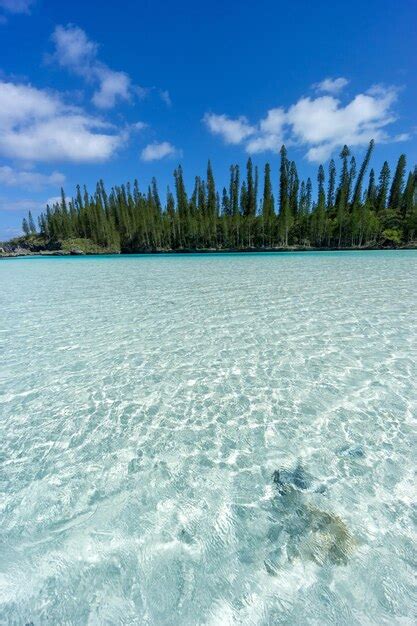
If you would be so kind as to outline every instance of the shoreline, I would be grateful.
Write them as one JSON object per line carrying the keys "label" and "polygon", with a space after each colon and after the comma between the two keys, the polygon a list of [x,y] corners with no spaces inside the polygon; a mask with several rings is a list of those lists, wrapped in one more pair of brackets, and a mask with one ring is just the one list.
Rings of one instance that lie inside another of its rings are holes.
{"label": "shoreline", "polygon": [[51,257],[88,256],[121,256],[170,254],[175,255],[206,254],[223,254],[286,253],[309,252],[338,252],[361,251],[417,250],[417,244],[411,244],[409,245],[390,247],[345,247],[341,248],[333,247],[308,247],[296,246],[269,248],[228,248],[176,249],[139,250],[131,252],[100,251],[88,252],[77,250],[38,250],[36,251],[22,248],[14,250],[5,250],[0,247],[0,258]]}

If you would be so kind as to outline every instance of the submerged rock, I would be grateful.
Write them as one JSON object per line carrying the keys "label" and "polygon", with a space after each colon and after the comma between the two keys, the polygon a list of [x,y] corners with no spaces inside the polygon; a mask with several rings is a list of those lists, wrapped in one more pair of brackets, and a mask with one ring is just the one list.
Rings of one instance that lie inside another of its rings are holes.
{"label": "submerged rock", "polygon": [[273,474],[273,481],[280,493],[284,493],[293,488],[304,491],[309,490],[316,490],[317,485],[312,475],[305,470],[299,462],[294,470],[284,469],[275,470]]}
{"label": "submerged rock", "polygon": [[[356,542],[342,518],[335,514],[318,508],[309,501],[311,492],[321,493],[320,488],[315,488],[315,479],[298,464],[295,470],[281,469],[275,471],[273,475],[273,481],[277,488],[278,495],[273,501],[273,505],[276,521],[273,527],[274,532],[267,534],[270,542],[274,536],[285,544],[285,555],[290,562],[298,558],[315,562],[320,565],[329,564],[339,565],[346,564],[355,549]],[[266,559],[265,568],[271,575],[277,571],[277,559]]]}
{"label": "submerged rock", "polygon": [[315,507],[308,507],[310,519],[310,532],[300,546],[302,556],[311,560],[323,566],[326,562],[337,565],[343,565],[347,564],[349,558],[353,553],[356,545],[356,541],[350,532],[345,522],[337,515],[319,509]]}

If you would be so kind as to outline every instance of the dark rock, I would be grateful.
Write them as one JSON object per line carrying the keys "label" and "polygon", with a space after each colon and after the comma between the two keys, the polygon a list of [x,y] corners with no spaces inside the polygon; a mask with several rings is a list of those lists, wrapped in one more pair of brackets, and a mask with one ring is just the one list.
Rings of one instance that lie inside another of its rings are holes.
{"label": "dark rock", "polygon": [[312,476],[304,470],[300,463],[298,464],[294,470],[289,470],[285,469],[275,470],[273,474],[273,480],[279,491],[284,490],[289,486],[302,490],[307,490],[312,486],[313,480]]}
{"label": "dark rock", "polygon": [[[343,565],[347,563],[356,546],[356,542],[344,521],[337,514],[319,509],[310,501],[313,493],[322,493],[325,489],[324,485],[315,486],[313,478],[299,463],[294,470],[282,469],[276,470],[273,474],[273,481],[277,488],[279,496],[272,500],[272,510],[274,522],[267,533],[267,538],[270,543],[279,542],[284,542],[286,554],[289,561],[297,559],[312,561],[319,565],[329,564],[336,565]],[[271,575],[276,575],[277,569],[280,565],[280,559],[269,558],[264,561],[267,572]]]}

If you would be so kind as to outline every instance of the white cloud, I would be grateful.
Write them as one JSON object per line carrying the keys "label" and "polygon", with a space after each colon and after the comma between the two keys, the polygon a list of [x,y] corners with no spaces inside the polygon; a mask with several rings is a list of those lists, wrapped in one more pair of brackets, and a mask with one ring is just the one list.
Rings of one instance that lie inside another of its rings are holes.
{"label": "white cloud", "polygon": [[49,186],[60,187],[65,181],[65,177],[62,173],[55,171],[50,174],[43,174],[35,171],[17,170],[9,166],[0,166],[0,183],[6,186],[38,189]]}
{"label": "white cloud", "polygon": [[346,78],[340,77],[335,79],[327,78],[320,82],[313,85],[313,88],[318,92],[323,92],[333,94],[338,94],[349,82]]}
{"label": "white cloud", "polygon": [[4,9],[7,12],[13,14],[29,14],[31,5],[34,3],[34,0],[0,0],[0,8]]}
{"label": "white cloud", "polygon": [[376,141],[385,141],[389,138],[384,128],[395,120],[391,108],[397,97],[397,91],[391,88],[385,89],[378,88],[364,94],[359,94],[343,107],[340,101],[332,96],[324,96],[314,99],[302,98],[294,105],[290,107],[287,113],[287,119],[295,139],[299,144],[311,146],[307,153],[307,158],[312,161],[322,160],[329,157],[333,150],[339,146],[345,144],[352,146],[366,145],[372,138]]}
{"label": "white cloud", "polygon": [[168,90],[160,90],[160,96],[163,102],[169,107],[173,106],[172,105],[172,101]]}
{"label": "white cloud", "polygon": [[260,135],[250,140],[246,145],[246,151],[250,154],[256,154],[265,152],[270,151],[278,154],[283,143],[283,140],[281,136],[273,134],[260,134]]}
{"label": "white cloud", "polygon": [[203,120],[211,133],[220,135],[227,144],[238,144],[255,132],[255,128],[249,125],[247,118],[243,116],[235,119],[231,118],[224,114],[220,115],[209,113],[205,113]]}
{"label": "white cloud", "polygon": [[4,198],[0,198],[0,211],[21,212],[35,211],[44,209],[47,203],[31,199],[27,199],[9,200]]}
{"label": "white cloud", "polygon": [[260,123],[260,128],[262,132],[271,134],[280,135],[282,134],[286,119],[285,110],[282,108],[269,109],[266,117]]}
{"label": "white cloud", "polygon": [[125,133],[113,133],[113,128],[98,118],[89,115],[79,108],[66,105],[59,96],[31,86],[0,81],[0,155],[30,161],[62,161],[85,162],[103,161],[110,158],[125,138]]}
{"label": "white cloud", "polygon": [[98,45],[88,39],[86,33],[80,28],[70,24],[65,27],[61,25],[56,26],[51,38],[55,45],[55,50],[54,57],[61,66],[68,68],[75,69],[80,72],[89,72],[91,63],[95,63],[98,50]]}
{"label": "white cloud", "polygon": [[55,46],[55,51],[52,57],[61,66],[80,76],[90,83],[98,86],[92,97],[92,101],[98,108],[113,108],[118,100],[130,101],[133,93],[143,95],[144,90],[140,87],[132,85],[131,79],[125,72],[112,70],[105,64],[98,60],[98,45],[89,39],[82,29],[74,25],[69,24],[65,26],[58,25],[51,36]]}
{"label": "white cloud", "polygon": [[100,70],[100,87],[94,94],[92,100],[95,105],[100,108],[111,108],[115,106],[117,98],[120,98],[126,100],[130,100],[130,78],[124,72],[116,72],[105,69]]}
{"label": "white cloud", "polygon": [[267,116],[259,122],[259,131],[258,135],[250,140],[246,146],[246,151],[251,154],[259,153],[269,151],[277,153],[279,152],[284,140],[284,128],[286,120],[285,110],[282,108],[276,108],[268,111]]}
{"label": "white cloud", "polygon": [[162,159],[166,157],[172,157],[178,155],[179,153],[175,147],[167,141],[159,143],[155,142],[147,145],[141,152],[141,159],[146,162]]}
{"label": "white cloud", "polygon": [[392,87],[375,86],[365,93],[361,93],[345,104],[332,95],[325,95],[314,98],[303,97],[286,110],[280,107],[269,110],[265,118],[260,120],[256,125],[250,125],[246,118],[231,119],[224,115],[205,114],[204,121],[212,133],[221,135],[227,143],[244,144],[246,151],[252,154],[268,151],[279,152],[282,143],[293,144],[307,148],[306,157],[311,161],[322,161],[327,159],[333,151],[344,144],[351,146],[365,145],[372,139],[381,142],[404,140],[408,137],[405,132],[392,138],[385,129],[397,119],[392,110],[397,97],[397,90]]}

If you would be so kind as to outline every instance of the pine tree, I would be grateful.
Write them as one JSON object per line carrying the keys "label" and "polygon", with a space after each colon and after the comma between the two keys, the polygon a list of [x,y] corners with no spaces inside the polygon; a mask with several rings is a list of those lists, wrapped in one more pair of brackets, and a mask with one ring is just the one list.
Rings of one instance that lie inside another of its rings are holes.
{"label": "pine tree", "polygon": [[404,191],[401,202],[401,212],[404,219],[406,219],[412,212],[415,199],[416,191],[416,176],[415,171],[409,173]]}
{"label": "pine tree", "polygon": [[266,162],[264,176],[264,186],[262,204],[262,213],[263,235],[262,237],[263,241],[264,246],[266,240],[269,246],[271,246],[273,231],[274,209],[274,200],[272,192],[271,175],[271,171],[270,164]]}
{"label": "pine tree", "polygon": [[247,184],[245,180],[243,180],[241,185],[240,196],[240,216],[245,217],[247,209],[248,203],[248,199]]}
{"label": "pine tree", "polygon": [[285,145],[283,145],[280,151],[281,158],[280,171],[280,205],[279,220],[281,237],[285,246],[288,246],[289,231],[291,226],[291,217],[289,199],[288,179],[289,177],[289,165],[287,157],[287,151]]}
{"label": "pine tree", "polygon": [[36,226],[34,221],[32,215],[31,211],[29,211],[28,216],[28,224],[29,230],[31,234],[35,234],[36,232]]}
{"label": "pine tree", "polygon": [[152,186],[152,190],[151,194],[152,196],[152,200],[156,209],[159,214],[161,212],[162,206],[159,195],[156,178],[154,177],[153,176],[151,184]]}
{"label": "pine tree", "polygon": [[298,205],[299,183],[299,179],[296,165],[294,161],[292,161],[289,168],[289,206],[291,215],[294,219],[298,213]]}
{"label": "pine tree", "polygon": [[388,203],[388,207],[396,211],[400,211],[403,190],[404,184],[404,179],[406,168],[406,158],[403,153],[399,158],[392,182]]}
{"label": "pine tree", "polygon": [[222,215],[225,216],[231,216],[231,209],[229,197],[227,191],[228,190],[224,187],[223,186],[222,197]]}
{"label": "pine tree", "polygon": [[326,200],[324,187],[325,175],[323,166],[319,165],[318,174],[317,178],[318,182],[318,200],[316,208],[314,212],[313,228],[316,245],[320,246],[325,234],[325,220]]}
{"label": "pine tree", "polygon": [[328,184],[327,205],[327,210],[330,211],[334,207],[335,199],[336,172],[336,168],[335,163],[333,159],[331,159],[329,165],[329,180]]}
{"label": "pine tree", "polygon": [[378,212],[382,211],[386,208],[386,204],[388,195],[388,191],[390,176],[390,169],[386,160],[382,167],[379,177],[378,193],[377,195],[376,208]]}
{"label": "pine tree", "polygon": [[350,152],[347,146],[345,145],[340,153],[340,157],[342,160],[342,169],[336,202],[337,208],[337,221],[339,229],[338,247],[341,247],[342,241],[343,228],[345,220],[346,209],[349,195],[349,187],[352,179],[349,171],[347,162]]}
{"label": "pine tree", "polygon": [[216,214],[216,191],[214,177],[210,161],[209,159],[207,167],[207,213],[213,218]]}
{"label": "pine tree", "polygon": [[231,211],[233,215],[237,215],[239,211],[239,165],[232,165],[230,168],[230,188],[229,188]]}
{"label": "pine tree", "polygon": [[178,221],[178,234],[179,244],[182,248],[186,246],[189,226],[188,213],[188,201],[183,178],[182,166],[180,164],[177,169],[174,171],[175,185],[177,201],[177,207],[179,220]]}
{"label": "pine tree", "polygon": [[180,218],[186,218],[188,213],[188,201],[184,183],[183,178],[183,174],[181,165],[174,171],[175,185],[176,192],[177,198],[177,205],[178,211]]}
{"label": "pine tree", "polygon": [[349,178],[347,196],[347,202],[350,202],[349,201],[353,187],[353,185],[356,175],[356,160],[354,156],[352,156],[350,161]]}
{"label": "pine tree", "polygon": [[375,174],[374,169],[371,169],[369,177],[369,182],[366,196],[366,200],[369,202],[370,206],[374,207],[376,206],[377,196],[377,190],[375,182]]}
{"label": "pine tree", "polygon": [[253,169],[252,160],[250,157],[247,162],[247,179],[246,188],[247,192],[246,199],[246,204],[243,210],[243,215],[247,217],[249,216],[253,217],[256,211],[255,204],[255,186],[253,176]]}
{"label": "pine tree", "polygon": [[370,161],[374,146],[374,142],[375,141],[371,140],[366,153],[359,172],[356,183],[353,193],[352,200],[352,206],[356,206],[361,202],[362,194],[362,185],[365,174]]}
{"label": "pine tree", "polygon": [[28,222],[26,218],[23,218],[22,223],[22,229],[25,235],[27,236],[30,234],[30,230]]}
{"label": "pine tree", "polygon": [[404,212],[406,216],[406,227],[407,241],[413,241],[416,235],[417,231],[417,165],[412,173],[413,181],[412,190],[407,182],[407,186],[404,199],[406,204]]}
{"label": "pine tree", "polygon": [[307,213],[310,213],[312,206],[312,182],[310,178],[310,177],[307,178],[306,189],[306,209]]}

